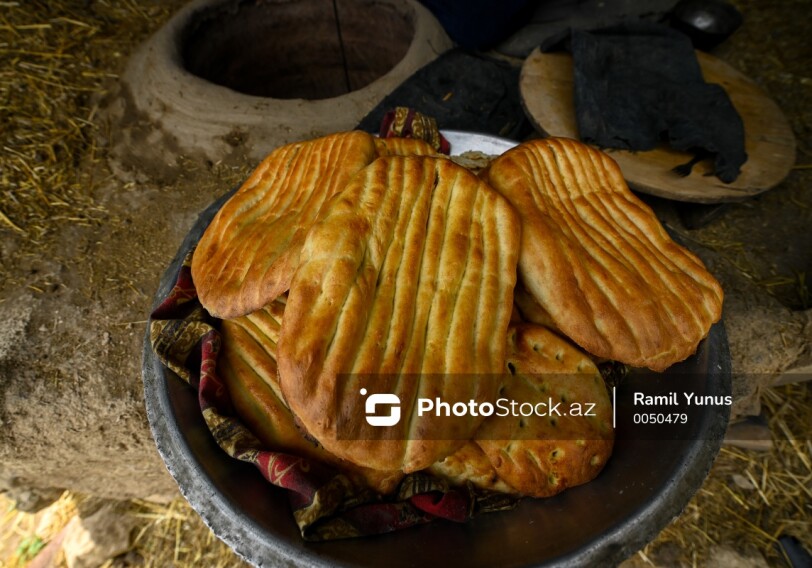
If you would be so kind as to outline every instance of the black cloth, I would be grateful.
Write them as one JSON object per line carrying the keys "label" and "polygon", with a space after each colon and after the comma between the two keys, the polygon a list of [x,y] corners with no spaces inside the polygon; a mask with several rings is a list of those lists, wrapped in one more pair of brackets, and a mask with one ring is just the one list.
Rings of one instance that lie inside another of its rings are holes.
{"label": "black cloth", "polygon": [[445,53],[419,70],[387,96],[359,122],[358,129],[377,134],[385,112],[399,106],[409,107],[421,113],[435,118],[440,129],[463,130],[496,135],[519,140],[531,132],[532,128],[526,118],[520,101],[519,88],[519,68],[486,56],[457,49]]}
{"label": "black cloth", "polygon": [[625,24],[596,32],[572,31],[571,46],[574,63],[574,97],[580,139],[601,147],[634,150],[651,150],[664,138],[675,150],[696,152],[699,156],[713,156],[716,177],[727,183],[734,181],[747,157],[744,147],[744,127],[741,119],[722,86],[705,83],[690,40],[681,33],[663,26],[648,24]]}

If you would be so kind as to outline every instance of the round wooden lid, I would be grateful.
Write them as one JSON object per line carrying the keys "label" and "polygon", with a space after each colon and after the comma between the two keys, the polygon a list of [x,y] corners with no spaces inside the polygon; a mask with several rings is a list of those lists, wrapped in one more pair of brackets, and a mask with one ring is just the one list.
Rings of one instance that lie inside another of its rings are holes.
{"label": "round wooden lid", "polygon": [[[744,124],[746,150],[748,157],[737,180],[727,185],[714,176],[710,159],[698,163],[689,176],[683,177],[673,172],[672,168],[690,161],[693,155],[676,151],[664,144],[651,151],[635,152],[611,149],[606,150],[619,164],[625,178],[633,190],[680,201],[711,203],[742,200],[772,188],[785,178],[795,162],[795,141],[790,125],[778,106],[751,80],[719,59],[697,50],[697,57],[706,82],[719,84],[727,91]],[[528,57],[523,65],[520,80],[520,92],[525,110],[532,123],[544,135],[578,139],[573,96],[573,70],[572,55],[564,53],[543,53],[537,48]]]}

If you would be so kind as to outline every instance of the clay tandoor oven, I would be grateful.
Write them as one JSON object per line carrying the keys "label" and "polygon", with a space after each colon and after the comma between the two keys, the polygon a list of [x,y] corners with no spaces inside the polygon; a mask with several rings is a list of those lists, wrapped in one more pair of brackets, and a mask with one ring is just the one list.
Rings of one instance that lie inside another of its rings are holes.
{"label": "clay tandoor oven", "polygon": [[354,128],[389,92],[453,45],[441,26],[428,10],[413,0],[194,0],[184,7],[133,54],[120,81],[120,90],[108,105],[113,165],[140,171],[154,171],[158,167],[173,168],[180,156],[209,162],[257,162],[279,145]]}
{"label": "clay tandoor oven", "polygon": [[275,3],[241,2],[237,8],[231,4],[222,4],[203,11],[189,23],[182,36],[182,59],[185,68],[198,77],[241,93],[261,97],[314,100],[337,97],[365,87],[392,70],[405,56],[415,33],[415,22],[405,14],[386,4],[340,1],[300,0],[295,2]]}

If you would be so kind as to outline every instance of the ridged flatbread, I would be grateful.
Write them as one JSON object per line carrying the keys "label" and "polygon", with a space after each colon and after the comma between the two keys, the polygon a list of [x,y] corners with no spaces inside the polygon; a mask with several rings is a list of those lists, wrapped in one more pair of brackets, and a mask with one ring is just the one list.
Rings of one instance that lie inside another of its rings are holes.
{"label": "ridged flatbread", "polygon": [[259,309],[287,290],[305,237],[327,200],[344,187],[350,177],[378,156],[372,135],[355,131],[282,146],[266,157],[249,178],[216,215],[202,237],[194,253],[192,265],[192,275],[201,303],[212,315],[222,318],[238,317]]}
{"label": "ridged flatbread", "polygon": [[[481,417],[417,417],[416,397],[485,401],[494,399],[498,385],[491,375],[503,372],[505,344],[493,338],[504,336],[510,318],[520,236],[518,217],[506,200],[465,169],[442,158],[396,157],[380,158],[360,172],[334,200],[308,235],[301,254],[301,263],[292,281],[278,346],[280,383],[288,404],[310,434],[336,455],[367,467],[410,472],[425,468],[460,448],[480,425]],[[365,421],[362,387],[371,393],[391,393],[400,397],[401,421],[392,427],[373,427]]]}
{"label": "ridged flatbread", "polygon": [[294,417],[284,402],[278,382],[276,359],[276,348],[285,301],[283,296],[257,312],[231,320],[225,320],[221,323],[222,345],[218,360],[218,374],[225,383],[238,416],[253,434],[270,450],[284,452],[330,464],[346,474],[353,482],[385,494],[393,491],[403,476],[399,471],[386,472],[363,468],[329,454],[324,448],[305,438],[296,426]]}
{"label": "ridged flatbread", "polygon": [[591,480],[602,470],[612,452],[614,433],[612,427],[612,408],[601,374],[588,356],[549,330],[533,324],[511,324],[507,337],[506,370],[510,376],[499,393],[502,398],[519,403],[544,404],[539,409],[541,416],[517,406],[516,416],[492,416],[486,419],[476,434],[475,441],[487,456],[499,478],[522,494],[537,497],[546,497]]}
{"label": "ridged flatbread", "polygon": [[488,174],[489,183],[512,203],[522,217],[522,244],[519,262],[521,282],[549,315],[557,328],[592,355],[660,371],[690,356],[721,314],[723,296],[721,287],[696,256],[672,241],[649,207],[630,192],[616,163],[604,153],[572,140],[551,138],[526,142],[492,161]]}

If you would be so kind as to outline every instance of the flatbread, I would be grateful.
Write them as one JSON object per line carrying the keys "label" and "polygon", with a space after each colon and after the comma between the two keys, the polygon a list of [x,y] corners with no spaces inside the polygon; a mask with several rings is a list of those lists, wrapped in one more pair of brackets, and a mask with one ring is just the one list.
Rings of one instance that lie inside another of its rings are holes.
{"label": "flatbread", "polygon": [[492,416],[486,419],[476,434],[475,440],[488,458],[499,478],[522,494],[537,497],[547,497],[594,479],[606,464],[613,448],[612,408],[601,374],[588,356],[565,340],[541,326],[524,323],[510,325],[507,336],[506,372],[511,375],[500,392],[500,398],[519,403],[546,404],[539,409],[548,415],[540,416],[528,410],[515,412],[520,416]]}
{"label": "flatbread", "polygon": [[296,426],[294,417],[282,397],[278,382],[276,359],[276,347],[286,298],[281,297],[257,312],[232,320],[225,320],[221,323],[222,345],[218,360],[218,374],[225,383],[238,416],[253,434],[270,450],[284,452],[329,464],[346,474],[355,483],[384,494],[392,492],[404,475],[398,471],[385,472],[360,467],[328,453],[324,448],[305,438]]}
{"label": "flatbread", "polygon": [[216,215],[200,240],[193,257],[192,276],[202,305],[215,317],[232,318],[250,313],[264,306],[286,291],[298,263],[299,253],[305,237],[327,200],[344,187],[351,176],[375,159],[377,154],[372,136],[364,132],[354,131],[282,146],[271,153]]}
{"label": "flatbread", "polygon": [[550,315],[526,289],[521,282],[517,282],[516,288],[514,290],[514,308],[518,313],[522,321],[536,324],[547,328],[553,331],[558,331],[555,324]]}
{"label": "flatbread", "polygon": [[480,489],[502,493],[517,494],[517,491],[502,480],[497,474],[489,459],[478,445],[471,441],[462,446],[459,450],[430,466],[427,471],[435,476],[445,480],[452,486],[464,486],[470,484]]}
{"label": "flatbread", "polygon": [[[503,371],[505,344],[492,338],[504,336],[511,313],[520,235],[518,217],[507,201],[467,170],[443,158],[396,157],[380,158],[354,177],[308,234],[291,286],[278,347],[280,382],[287,402],[306,430],[330,451],[347,460],[375,469],[418,471],[451,454],[469,440],[483,418],[478,416],[438,418],[432,415],[417,416],[416,397],[484,401],[493,399],[499,386],[492,376]],[[391,427],[372,426],[365,420],[363,390],[376,394],[387,393],[399,396],[401,420]]]}
{"label": "flatbread", "polygon": [[604,153],[573,140],[552,138],[525,142],[492,161],[488,174],[489,183],[512,203],[522,217],[522,244],[519,262],[521,283],[549,315],[557,328],[592,355],[659,371],[690,356],[721,315],[723,293],[719,284],[695,255],[673,242],[650,209],[630,192],[616,163]]}

